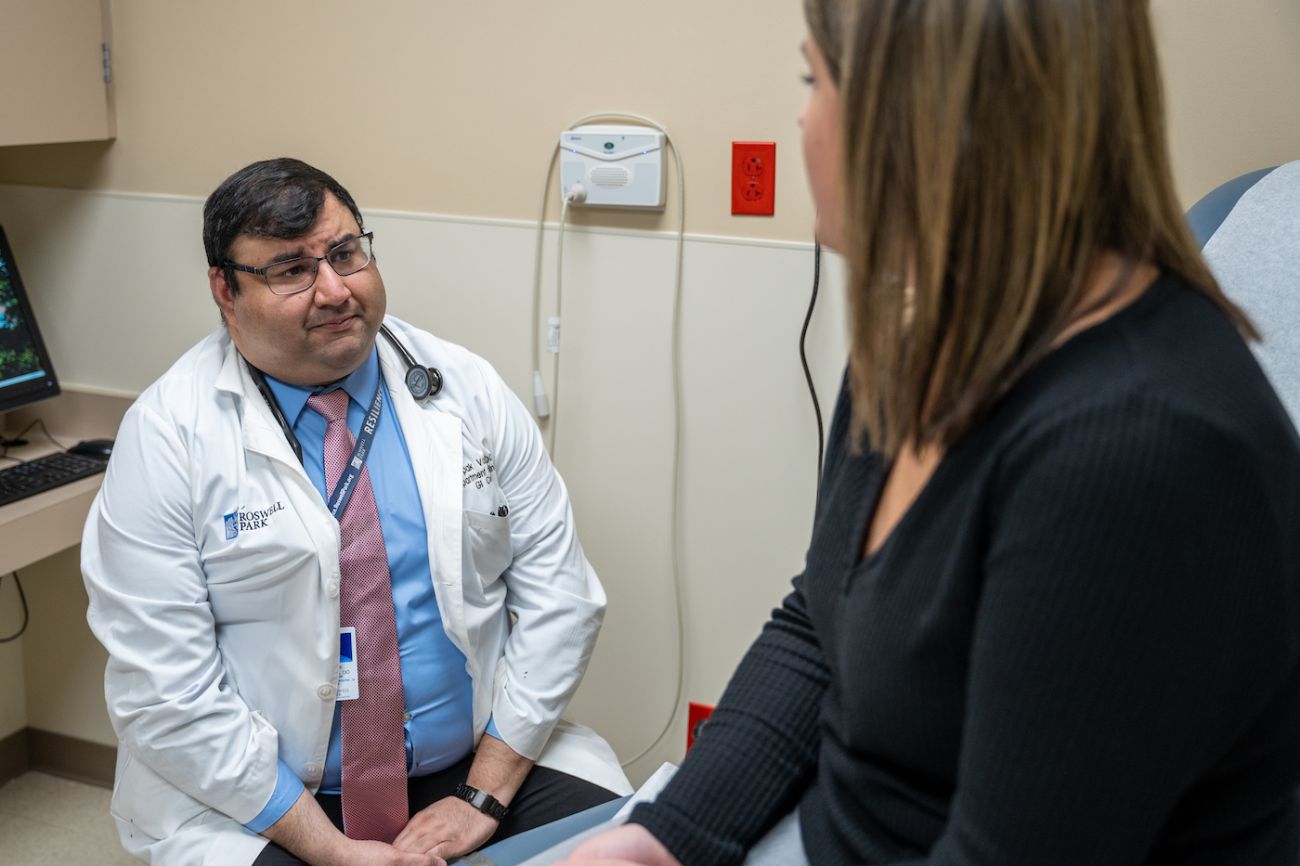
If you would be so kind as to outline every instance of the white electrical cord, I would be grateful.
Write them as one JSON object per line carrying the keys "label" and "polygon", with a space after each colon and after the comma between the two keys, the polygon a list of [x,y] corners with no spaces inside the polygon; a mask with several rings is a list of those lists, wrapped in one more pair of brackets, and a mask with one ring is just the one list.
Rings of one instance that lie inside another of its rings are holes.
{"label": "white electrical cord", "polygon": [[[633,757],[620,763],[625,768],[650,754],[668,735],[682,703],[685,675],[685,632],[680,542],[681,456],[682,427],[681,304],[683,273],[685,198],[684,170],[681,156],[667,129],[652,119],[641,115],[618,112],[590,114],[571,122],[565,130],[600,120],[619,120],[639,122],[655,129],[663,134],[674,155],[678,181],[678,226],[676,248],[675,285],[672,304],[671,362],[673,390],[673,421],[672,476],[670,536],[671,561],[677,629],[677,678],[674,701],[662,730],[646,748]],[[551,454],[555,453],[555,418],[552,413],[558,408],[558,354],[556,361],[555,379],[556,407],[547,407],[544,385],[541,373],[540,328],[540,307],[544,221],[555,164],[560,150],[558,141],[549,163],[543,188],[535,251],[533,310],[534,401],[538,418],[551,417]],[[562,209],[557,264],[556,308],[558,317],[561,300],[562,243],[565,218],[570,198],[565,199]]]}
{"label": "white electrical cord", "polygon": [[[561,212],[558,229],[556,263],[556,295],[554,316],[551,326],[555,332],[552,352],[555,351],[553,392],[555,396],[554,404],[557,409],[559,404],[560,364],[559,344],[562,337],[562,290],[564,234],[570,202],[576,199],[570,194],[566,194],[562,202]],[[554,461],[557,455],[556,449],[557,445],[558,414],[552,414],[550,418],[549,431],[549,450]],[[538,330],[536,322],[534,332]],[[585,200],[585,190],[582,196]]]}
{"label": "white electrical cord", "polygon": [[540,370],[541,364],[540,335],[540,313],[542,270],[542,259],[545,215],[556,159],[559,153],[558,143],[549,162],[543,188],[536,235],[532,315],[532,356],[534,363],[534,411],[539,419],[546,419],[550,414],[543,377]]}

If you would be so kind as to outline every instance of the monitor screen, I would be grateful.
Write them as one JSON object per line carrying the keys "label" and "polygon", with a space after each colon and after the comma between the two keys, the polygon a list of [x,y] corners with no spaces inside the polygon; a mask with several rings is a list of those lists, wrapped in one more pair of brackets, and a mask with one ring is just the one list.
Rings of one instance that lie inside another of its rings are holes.
{"label": "monitor screen", "polygon": [[0,413],[59,394],[58,382],[46,351],[4,230],[0,226]]}

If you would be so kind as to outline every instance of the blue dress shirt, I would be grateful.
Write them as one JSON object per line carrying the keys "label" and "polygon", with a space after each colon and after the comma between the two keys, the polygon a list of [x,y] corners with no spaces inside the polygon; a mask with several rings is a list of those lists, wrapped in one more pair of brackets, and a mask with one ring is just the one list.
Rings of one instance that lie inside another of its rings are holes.
{"label": "blue dress shirt", "polygon": [[[384,388],[384,406],[366,465],[374,492],[392,579],[400,662],[406,702],[405,726],[408,771],[414,777],[450,767],[470,753],[473,747],[472,710],[472,681],[467,671],[466,658],[445,635],[432,583],[423,511],[406,444],[386,386],[382,383],[377,352],[373,349],[365,364],[337,385],[349,394],[348,425],[355,438],[372,403],[377,385]],[[327,421],[305,404],[317,390],[290,385],[268,377],[270,387],[301,445],[305,470],[318,491],[326,501],[323,444]],[[245,826],[257,833],[263,831],[288,811],[305,787],[290,767],[281,762],[275,790],[264,810]],[[341,793],[341,703],[337,701],[320,793]],[[490,722],[488,732],[496,734]]]}

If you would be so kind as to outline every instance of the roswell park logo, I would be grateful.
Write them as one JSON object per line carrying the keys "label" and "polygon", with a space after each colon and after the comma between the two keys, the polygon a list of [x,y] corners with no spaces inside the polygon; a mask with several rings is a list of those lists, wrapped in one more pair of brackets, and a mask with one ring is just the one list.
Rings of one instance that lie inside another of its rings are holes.
{"label": "roswell park logo", "polygon": [[282,501],[277,501],[272,505],[261,509],[239,510],[223,515],[225,532],[226,541],[234,540],[241,532],[257,530],[269,526],[271,516],[285,509]]}

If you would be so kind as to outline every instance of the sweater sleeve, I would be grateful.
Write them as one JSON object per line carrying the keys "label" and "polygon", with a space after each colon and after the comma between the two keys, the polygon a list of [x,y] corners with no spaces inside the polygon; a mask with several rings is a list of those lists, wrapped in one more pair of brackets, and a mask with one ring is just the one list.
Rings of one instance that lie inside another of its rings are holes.
{"label": "sweater sleeve", "polygon": [[[792,591],[773,615],[741,663],[678,773],[655,801],[637,808],[629,819],[646,827],[684,864],[729,864],[742,862],[746,851],[795,804],[815,772],[818,753],[818,721],[829,672],[806,608],[802,577],[797,577]],[[823,481],[833,479],[845,460],[850,410],[846,373],[833,415]],[[821,521],[827,501],[819,496],[816,520]]]}
{"label": "sweater sleeve", "polygon": [[747,653],[678,773],[654,803],[639,806],[629,819],[646,827],[682,864],[736,864],[771,825],[792,808],[813,773],[817,758],[817,722],[828,673],[804,606],[798,578],[794,588]]}
{"label": "sweater sleeve", "polygon": [[[972,646],[957,788],[945,830],[922,863],[930,866],[1146,864],[1157,836],[1175,810],[1195,809],[1194,791],[1233,743],[1252,736],[1250,723],[1279,691],[1296,659],[1287,610],[1294,610],[1295,580],[1286,571],[1277,507],[1262,472],[1266,455],[1252,454],[1239,437],[1150,396],[1134,396],[1124,406],[1081,409],[1027,437],[1005,454],[990,505],[991,535]],[[1231,816],[1243,826],[1264,818],[1277,804],[1256,803],[1259,813]]]}

